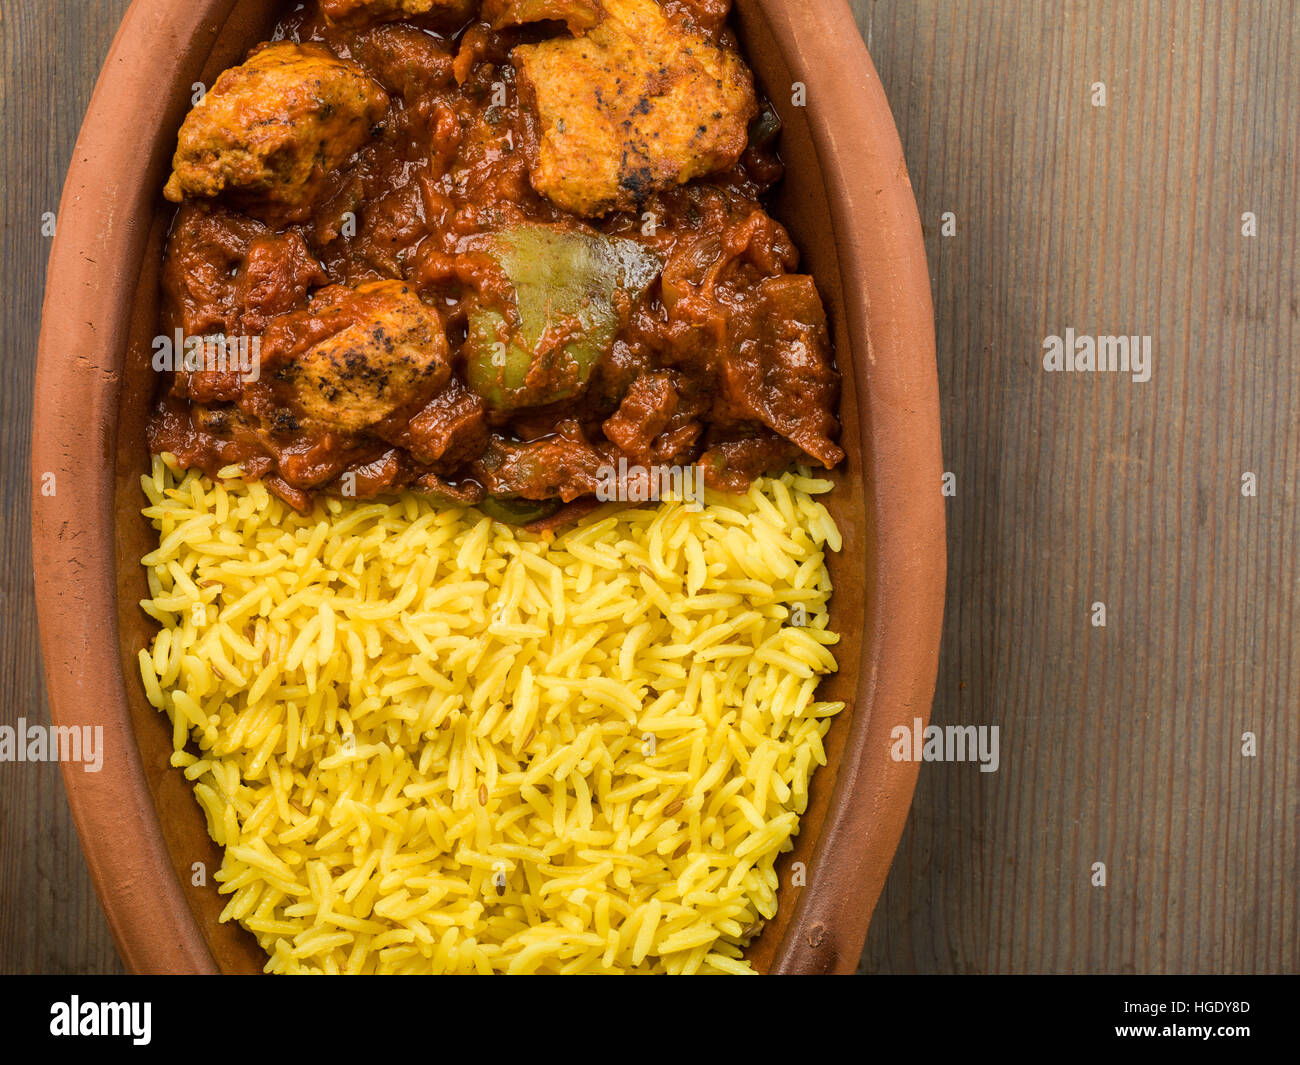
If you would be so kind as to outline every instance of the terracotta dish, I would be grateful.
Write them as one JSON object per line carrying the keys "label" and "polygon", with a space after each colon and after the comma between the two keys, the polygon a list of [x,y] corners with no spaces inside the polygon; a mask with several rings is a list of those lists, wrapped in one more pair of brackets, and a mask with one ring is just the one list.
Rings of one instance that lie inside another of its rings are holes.
{"label": "terracotta dish", "polygon": [[[103,771],[64,764],[65,784],[87,861],[123,961],[136,972],[259,972],[266,957],[244,928],[216,921],[224,903],[210,877],[196,887],[196,863],[215,871],[222,860],[182,774],[169,768],[170,724],[145,699],[134,658],[153,630],[137,604],[147,591],[139,560],[157,543],[141,512],[139,478],[149,462],[144,432],[154,380],[149,358],[158,316],[160,254],[171,210],[160,195],[195,82],[209,84],[269,32],[280,6],[252,0],[135,0],[122,23],[91,101],[65,186],[49,268],[37,373],[33,462],[33,537],[39,614],[52,718],[61,726],[103,725]],[[829,508],[844,536],[844,549],[832,562],[832,628],[845,636],[837,651],[841,671],[824,684],[822,698],[847,701],[827,736],[828,765],[816,774],[795,849],[780,861],[780,908],[748,954],[759,971],[779,973],[851,972],[857,961],[910,805],[917,766],[890,760],[890,729],[928,717],[936,671],[945,571],[938,400],[929,281],[915,202],[885,95],[844,0],[736,0],[732,21],[757,80],[785,122],[780,148],[788,173],[771,211],[790,230],[825,301],[843,381],[841,444],[849,458],[836,470]]]}

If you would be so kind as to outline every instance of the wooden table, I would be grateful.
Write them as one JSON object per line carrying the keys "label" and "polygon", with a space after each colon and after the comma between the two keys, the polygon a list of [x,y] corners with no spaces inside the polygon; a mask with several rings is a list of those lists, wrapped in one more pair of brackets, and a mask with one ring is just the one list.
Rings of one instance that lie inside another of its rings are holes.
{"label": "wooden table", "polygon": [[[897,117],[925,229],[936,307],[946,466],[956,477],[949,505],[950,595],[933,721],[999,727],[1001,768],[986,774],[970,763],[929,763],[861,963],[864,972],[1300,970],[1300,641],[1296,613],[1300,455],[1300,274],[1295,206],[1300,202],[1300,7],[1288,0],[1239,3],[965,0],[856,0],[853,4]],[[45,720],[28,542],[30,399],[46,249],[41,212],[54,210],[85,104],[125,1],[12,0],[3,8],[5,354],[0,402],[4,627],[0,632],[3,720]],[[0,764],[0,971],[121,971],[77,848],[57,768]],[[1151,337],[1151,375],[1044,370],[1044,340],[1074,334]]]}

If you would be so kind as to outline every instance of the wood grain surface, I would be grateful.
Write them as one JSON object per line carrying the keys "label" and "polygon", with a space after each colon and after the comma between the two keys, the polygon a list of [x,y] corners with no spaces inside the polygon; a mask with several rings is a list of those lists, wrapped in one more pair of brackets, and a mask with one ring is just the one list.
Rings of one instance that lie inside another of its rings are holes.
{"label": "wood grain surface", "polygon": [[[3,154],[3,357],[0,363],[0,482],[4,490],[0,527],[0,723],[13,725],[19,718],[48,725],[36,618],[31,560],[30,437],[36,350],[50,240],[42,233],[43,215],[56,210],[82,117],[111,40],[127,4],[122,0],[2,0],[0,7],[0,150]],[[115,973],[123,971],[82,859],[57,764],[0,762],[0,973]]]}
{"label": "wood grain surface", "polygon": [[[862,958],[862,972],[1297,971],[1300,966],[1300,643],[1296,612],[1300,443],[1300,273],[1295,212],[1300,196],[1300,6],[1288,0],[1239,3],[968,0],[853,0],[852,4],[894,109],[925,228],[936,310],[946,467],[956,478],[949,514],[950,593],[933,722],[1000,727],[1000,769],[937,762],[922,767],[914,808]],[[0,449],[6,504],[0,508],[0,722],[46,721],[30,565],[28,456],[35,349],[48,244],[41,214],[55,208],[81,117],[126,0],[5,0],[0,17],[5,282]],[[0,763],[0,972],[121,972],[82,861],[56,767]],[[1151,380],[1115,373],[1046,373],[1043,339],[1066,331],[1152,337]],[[1257,754],[1242,755],[1244,732],[1257,737]],[[1106,886],[1093,886],[1096,862],[1105,863]],[[1254,474],[1256,495],[1242,495],[1244,473]],[[1242,235],[1247,211],[1257,234]]]}
{"label": "wood grain surface", "polygon": [[[1296,207],[1300,190],[1300,5],[1292,3],[906,1],[855,4],[897,120],[924,223],[935,297],[946,463],[957,479],[949,506],[950,591],[933,721],[1001,727],[1001,769],[984,775],[971,763],[923,766],[914,807],[861,963],[868,972],[1275,971],[1300,969],[1300,641],[1296,610],[1300,383]],[[1045,373],[1042,341],[1069,328],[1081,334],[1151,335],[1154,367],[1146,384],[1121,374]],[[1257,734],[1258,756],[1240,754],[1245,731]],[[1106,864],[1106,887],[1092,887],[1093,862]],[[1242,496],[1244,472],[1256,474],[1258,495]],[[1256,215],[1257,236],[1242,236],[1244,212]],[[942,236],[941,215],[956,215],[956,235]],[[1106,604],[1106,627],[1091,624],[1096,602]],[[1093,106],[1095,82],[1106,86],[1106,107]]]}

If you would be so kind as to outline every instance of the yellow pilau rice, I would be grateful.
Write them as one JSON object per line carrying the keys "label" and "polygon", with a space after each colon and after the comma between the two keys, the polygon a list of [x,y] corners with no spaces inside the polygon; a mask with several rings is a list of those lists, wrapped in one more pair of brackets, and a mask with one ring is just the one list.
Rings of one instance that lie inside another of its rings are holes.
{"label": "yellow pilau rice", "polygon": [[167,457],[142,480],[160,547],[145,558],[151,597],[141,606],[163,626],[138,661],[149,700],[172,718],[176,765],[189,778],[225,860],[215,877],[229,901],[222,914],[255,933],[274,972],[750,972],[742,950],[776,908],[775,858],[791,846],[830,719],[843,705],[816,700],[819,678],[834,669],[824,551],[840,549],[840,536],[817,496],[831,486],[802,472],[760,480],[745,497],[709,494],[702,512],[669,501],[651,509],[602,510],[560,534],[537,535],[495,523],[470,508],[440,508],[412,494],[387,503],[322,501],[302,517],[257,484],[181,471]]}

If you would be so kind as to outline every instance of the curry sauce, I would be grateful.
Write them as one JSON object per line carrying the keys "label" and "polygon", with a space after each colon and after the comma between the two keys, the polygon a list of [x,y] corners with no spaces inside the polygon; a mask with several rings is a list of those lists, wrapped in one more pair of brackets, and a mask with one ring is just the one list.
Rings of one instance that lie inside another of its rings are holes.
{"label": "curry sauce", "polygon": [[234,463],[297,509],[306,510],[317,493],[365,499],[401,489],[483,506],[501,520],[536,521],[594,493],[612,468],[631,478],[661,466],[700,465],[707,485],[742,492],[757,475],[800,461],[831,467],[842,461],[835,413],[839,390],[823,305],[789,235],[763,206],[781,175],[775,113],[759,99],[726,21],[728,0],[412,0],[322,0],[297,9],[239,66],[225,72],[185,120],[165,195],[178,205],[164,256],[161,333],[170,336],[255,340],[258,370],[190,361],[166,374],[151,421],[148,444],[212,475]]}

